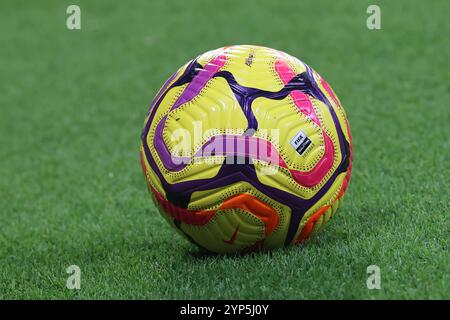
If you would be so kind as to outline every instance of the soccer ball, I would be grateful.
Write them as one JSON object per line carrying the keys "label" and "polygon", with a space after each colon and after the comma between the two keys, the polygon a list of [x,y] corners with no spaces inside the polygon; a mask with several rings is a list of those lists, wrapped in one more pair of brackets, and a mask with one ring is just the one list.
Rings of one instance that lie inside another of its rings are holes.
{"label": "soccer ball", "polygon": [[148,187],[154,202],[163,216],[172,226],[193,243],[210,251],[221,253],[242,252],[270,249],[302,242],[325,225],[340,207],[350,179],[353,149],[349,126],[344,109],[328,83],[316,72],[298,59],[280,51],[265,47],[241,45],[225,47],[205,53],[190,61],[175,72],[160,89],[150,106],[141,138],[141,162]]}

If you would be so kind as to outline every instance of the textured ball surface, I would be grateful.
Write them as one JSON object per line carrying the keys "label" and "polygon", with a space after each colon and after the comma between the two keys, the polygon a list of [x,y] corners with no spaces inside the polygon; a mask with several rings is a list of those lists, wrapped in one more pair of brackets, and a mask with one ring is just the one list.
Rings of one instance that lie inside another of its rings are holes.
{"label": "textured ball surface", "polygon": [[287,54],[270,48],[254,46],[230,46],[207,52],[190,61],[174,73],[161,88],[152,102],[145,121],[140,150],[142,167],[152,198],[162,214],[173,227],[195,244],[210,251],[222,253],[269,249],[302,242],[328,222],[339,208],[350,179],[353,149],[349,127],[345,112],[334,92],[325,80],[305,63]]}

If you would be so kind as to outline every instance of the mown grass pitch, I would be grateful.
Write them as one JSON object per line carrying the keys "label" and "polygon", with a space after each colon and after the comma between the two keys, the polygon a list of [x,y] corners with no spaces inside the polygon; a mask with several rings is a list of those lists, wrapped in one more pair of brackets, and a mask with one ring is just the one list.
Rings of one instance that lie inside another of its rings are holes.
{"label": "mown grass pitch", "polygon": [[[81,7],[82,31],[66,30],[66,7],[74,1],[8,1],[0,2],[0,263],[0,298],[144,298],[155,299],[186,298],[315,299],[354,298],[371,299],[394,298],[450,298],[449,273],[449,86],[448,1],[376,1],[382,12],[382,31],[368,31],[366,7],[374,1],[139,1],[133,2],[75,1]],[[153,207],[146,189],[139,162],[139,138],[146,110],[157,89],[176,68],[200,52],[230,44],[256,44],[277,48],[300,58],[313,67],[330,82],[346,109],[352,130],[355,152],[354,169],[345,205],[325,230],[302,246],[244,256],[211,256],[203,254],[173,231]],[[66,267],[74,264],[81,268],[81,290],[66,289]],[[381,290],[368,290],[366,267],[373,264],[381,268]]]}

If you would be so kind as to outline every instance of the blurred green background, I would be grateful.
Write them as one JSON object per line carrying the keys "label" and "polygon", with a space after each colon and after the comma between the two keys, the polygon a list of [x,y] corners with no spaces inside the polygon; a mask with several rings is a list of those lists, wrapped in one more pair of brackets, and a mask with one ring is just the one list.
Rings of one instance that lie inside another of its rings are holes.
{"label": "blurred green background", "polygon": [[[449,43],[450,25],[448,21],[449,1],[192,1],[23,1],[1,0],[0,8],[0,299],[80,298],[207,299],[235,298],[264,299],[335,299],[450,298],[449,273],[449,130]],[[157,213],[147,192],[139,162],[139,138],[147,108],[160,85],[182,64],[204,51],[231,44],[253,44],[273,47],[296,56],[310,65],[329,81],[343,104],[350,121],[355,149],[354,169],[345,205],[325,230],[302,246],[244,256],[207,256],[177,235]],[[81,31],[69,31],[66,27],[66,7],[75,3],[81,7]],[[368,290],[366,267],[373,264],[381,268],[382,290]],[[68,290],[66,267],[73,264],[81,267],[81,290]],[[381,9],[381,30],[367,30],[368,4],[378,4]]]}

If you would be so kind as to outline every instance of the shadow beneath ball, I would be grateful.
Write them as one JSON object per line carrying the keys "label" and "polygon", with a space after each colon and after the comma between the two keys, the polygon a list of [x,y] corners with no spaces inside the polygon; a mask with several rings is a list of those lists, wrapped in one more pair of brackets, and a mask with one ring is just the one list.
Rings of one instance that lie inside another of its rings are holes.
{"label": "shadow beneath ball", "polygon": [[258,257],[272,257],[276,253],[278,253],[282,251],[291,250],[292,246],[286,247],[269,250],[263,250],[243,252],[225,253],[216,253],[200,247],[198,247],[193,250],[186,251],[186,257],[194,259],[194,260],[203,261],[212,259],[217,260],[228,260]]}

